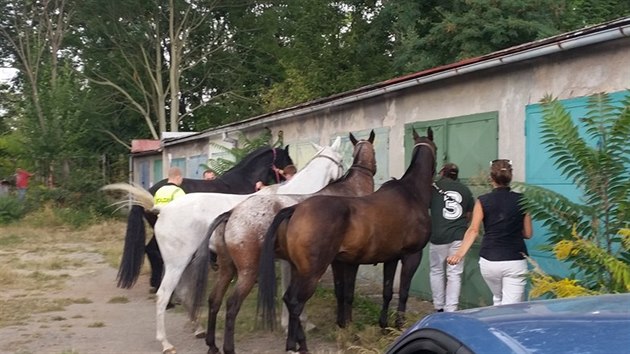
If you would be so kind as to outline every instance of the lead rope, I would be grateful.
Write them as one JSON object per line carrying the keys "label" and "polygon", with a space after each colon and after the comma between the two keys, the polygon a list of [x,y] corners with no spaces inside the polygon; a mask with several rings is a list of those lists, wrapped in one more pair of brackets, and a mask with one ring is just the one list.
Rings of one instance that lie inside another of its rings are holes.
{"label": "lead rope", "polygon": [[443,190],[434,182],[433,182],[432,186],[438,193],[444,196],[447,200],[455,202],[457,201],[451,197]]}
{"label": "lead rope", "polygon": [[275,166],[276,156],[277,158],[276,148],[272,148],[273,156],[272,166],[271,167],[274,172],[276,180],[276,184],[280,182],[280,178],[277,166]]}

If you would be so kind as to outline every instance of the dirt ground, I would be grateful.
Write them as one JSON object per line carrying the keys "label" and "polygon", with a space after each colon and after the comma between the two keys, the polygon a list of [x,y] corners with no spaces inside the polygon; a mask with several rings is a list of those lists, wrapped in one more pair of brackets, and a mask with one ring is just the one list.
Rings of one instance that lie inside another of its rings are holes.
{"label": "dirt ground", "polygon": [[[132,289],[118,289],[115,284],[116,270],[109,265],[98,252],[70,244],[66,249],[82,249],[77,253],[69,252],[64,256],[79,259],[81,266],[71,272],[64,270],[64,286],[49,291],[16,289],[10,288],[0,293],[0,317],[12,312],[12,298],[57,299],[73,299],[58,310],[36,313],[10,326],[0,326],[0,353],[32,354],[39,353],[72,354],[103,353],[161,353],[161,345],[155,338],[155,296],[149,293],[148,276],[144,273]],[[177,308],[166,312],[167,336],[180,353],[206,353],[207,349],[204,340],[194,338],[192,328],[185,314]],[[249,335],[237,337],[236,346],[239,353],[283,353],[285,338],[280,331],[273,332],[255,331]],[[343,353],[334,341],[328,341],[307,334],[312,353]],[[432,312],[430,303],[413,299],[409,303],[409,311],[417,315]],[[0,248],[0,262],[7,262],[10,258]],[[28,253],[18,255],[21,261],[29,257]],[[225,314],[220,314],[219,322],[223,322]],[[219,347],[222,342],[222,332],[218,339]],[[380,287],[374,287],[374,292],[380,292]]]}

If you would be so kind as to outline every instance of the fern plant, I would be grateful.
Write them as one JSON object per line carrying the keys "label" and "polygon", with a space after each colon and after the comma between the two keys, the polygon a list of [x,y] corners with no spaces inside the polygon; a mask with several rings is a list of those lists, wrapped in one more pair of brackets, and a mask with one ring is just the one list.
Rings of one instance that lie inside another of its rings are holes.
{"label": "fern plant", "polygon": [[214,147],[228,154],[233,158],[229,159],[223,158],[210,159],[207,164],[200,164],[200,167],[213,170],[217,175],[220,175],[231,168],[237,163],[250,153],[259,148],[265,146],[270,146],[275,147],[282,146],[283,142],[282,130],[278,134],[278,138],[276,142],[272,142],[272,133],[270,129],[266,128],[263,132],[251,139],[247,138],[242,132],[237,132],[238,137],[236,146],[231,148],[215,143],[209,143]]}
{"label": "fern plant", "polygon": [[[587,115],[578,121],[585,129],[585,137],[581,136],[578,128],[565,108],[558,100],[548,96],[542,100],[543,111],[542,132],[543,143],[551,154],[554,164],[564,176],[571,180],[581,193],[581,199],[576,203],[557,193],[544,188],[524,184],[524,204],[535,220],[541,221],[551,234],[545,249],[553,252],[557,259],[567,263],[572,272],[568,279],[547,275],[538,268],[531,274],[533,287],[531,296],[551,295],[557,297],[596,293],[630,292],[630,239],[628,230],[630,221],[630,145],[628,141],[630,134],[630,96],[626,96],[621,107],[613,104],[608,94],[600,93],[589,97]],[[566,287],[583,287],[572,291]],[[595,146],[589,145],[588,141],[595,141]]]}

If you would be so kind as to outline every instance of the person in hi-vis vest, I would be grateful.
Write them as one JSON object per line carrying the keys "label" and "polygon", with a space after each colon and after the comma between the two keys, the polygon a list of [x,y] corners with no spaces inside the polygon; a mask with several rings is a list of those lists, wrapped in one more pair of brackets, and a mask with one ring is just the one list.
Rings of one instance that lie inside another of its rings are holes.
{"label": "person in hi-vis vest", "polygon": [[175,199],[186,194],[183,189],[179,187],[182,183],[183,179],[182,173],[180,169],[176,167],[171,167],[168,172],[168,179],[167,184],[159,188],[156,192],[154,196],[154,206],[158,207],[169,203]]}

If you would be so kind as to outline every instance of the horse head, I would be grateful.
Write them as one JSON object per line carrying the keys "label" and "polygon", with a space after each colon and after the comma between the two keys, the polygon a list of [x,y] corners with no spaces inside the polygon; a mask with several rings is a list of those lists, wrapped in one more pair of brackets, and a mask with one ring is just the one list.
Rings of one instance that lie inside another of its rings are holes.
{"label": "horse head", "polygon": [[352,154],[353,158],[353,163],[351,168],[357,168],[364,169],[368,172],[373,176],[377,173],[377,168],[375,154],[375,150],[373,144],[375,137],[374,129],[372,130],[369,135],[368,139],[357,140],[352,133],[349,133],[349,138],[353,145],[354,145],[354,149]]}
{"label": "horse head", "polygon": [[344,166],[343,165],[343,157],[341,153],[341,137],[338,136],[330,146],[323,147],[315,143],[311,143],[312,145],[317,151],[311,161],[317,158],[324,158],[329,160],[334,163],[329,167],[330,169],[328,175],[331,175],[331,180],[335,180],[341,177],[343,173]]}
{"label": "horse head", "polygon": [[430,126],[427,129],[427,136],[419,136],[414,128],[412,129],[412,133],[414,141],[414,150],[412,156],[414,156],[419,152],[420,148],[424,146],[429,148],[433,158],[432,161],[432,175],[435,175],[436,163],[437,148],[433,139],[433,131]]}

